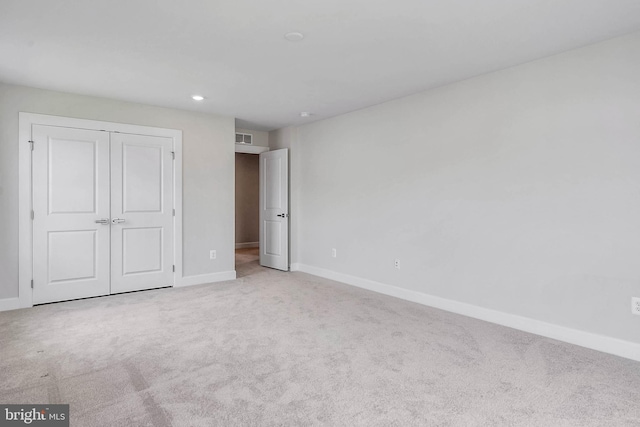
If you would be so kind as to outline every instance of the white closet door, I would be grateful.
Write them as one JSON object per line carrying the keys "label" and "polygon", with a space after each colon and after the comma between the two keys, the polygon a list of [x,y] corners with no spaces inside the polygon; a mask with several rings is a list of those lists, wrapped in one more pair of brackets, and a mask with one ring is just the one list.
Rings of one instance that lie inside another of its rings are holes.
{"label": "white closet door", "polygon": [[111,138],[111,220],[111,293],[118,293],[173,285],[173,232],[172,149],[173,143],[172,138],[114,133]]}
{"label": "white closet door", "polygon": [[110,233],[109,218],[110,214],[109,181],[109,133],[97,131],[48,126],[34,125],[32,129],[32,138],[34,142],[33,161],[33,248],[34,253],[33,278],[33,303],[37,304],[109,294],[109,269]]}

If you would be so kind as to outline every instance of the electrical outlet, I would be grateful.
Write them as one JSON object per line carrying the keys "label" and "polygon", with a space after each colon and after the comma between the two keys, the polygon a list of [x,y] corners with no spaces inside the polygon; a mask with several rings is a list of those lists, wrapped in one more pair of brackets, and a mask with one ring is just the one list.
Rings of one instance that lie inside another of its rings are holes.
{"label": "electrical outlet", "polygon": [[400,269],[400,261],[399,259],[395,259],[394,265],[396,269]]}
{"label": "electrical outlet", "polygon": [[640,297],[632,297],[632,314],[639,315],[640,315]]}
{"label": "electrical outlet", "polygon": [[210,259],[212,260],[216,259],[217,255],[217,254],[216,250],[210,250]]}
{"label": "electrical outlet", "polygon": [[332,257],[335,258],[337,257],[337,252],[336,248],[332,248]]}

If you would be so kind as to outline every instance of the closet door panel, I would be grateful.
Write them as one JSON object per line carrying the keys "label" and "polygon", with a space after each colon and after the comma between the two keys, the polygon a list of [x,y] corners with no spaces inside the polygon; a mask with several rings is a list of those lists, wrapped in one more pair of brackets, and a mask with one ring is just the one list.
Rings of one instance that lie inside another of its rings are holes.
{"label": "closet door panel", "polygon": [[110,244],[109,217],[110,213],[109,178],[109,133],[98,131],[51,126],[32,125],[32,138],[34,142],[33,161],[33,242],[34,252],[33,275],[33,304],[76,299],[109,294],[110,269],[109,264]]}
{"label": "closet door panel", "polygon": [[172,138],[117,133],[112,135],[111,148],[111,242],[112,246],[111,259],[111,294],[173,285],[173,197]]}

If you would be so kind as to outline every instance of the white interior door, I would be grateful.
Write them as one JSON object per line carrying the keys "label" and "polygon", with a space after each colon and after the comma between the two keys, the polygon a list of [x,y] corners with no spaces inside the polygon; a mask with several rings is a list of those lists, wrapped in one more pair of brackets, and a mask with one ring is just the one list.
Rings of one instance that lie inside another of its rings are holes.
{"label": "white interior door", "polygon": [[260,154],[260,260],[262,266],[288,271],[289,267],[289,222],[288,167],[288,149],[280,149]]}
{"label": "white interior door", "polygon": [[172,156],[173,143],[172,138],[115,133],[111,136],[111,163],[112,167],[111,204],[111,294],[173,285],[173,198],[172,183],[173,179]]}
{"label": "white interior door", "polygon": [[33,188],[33,300],[34,304],[82,298],[109,294],[110,209],[109,188],[109,132],[85,130],[51,126],[34,125],[32,129],[33,151],[32,158]]}

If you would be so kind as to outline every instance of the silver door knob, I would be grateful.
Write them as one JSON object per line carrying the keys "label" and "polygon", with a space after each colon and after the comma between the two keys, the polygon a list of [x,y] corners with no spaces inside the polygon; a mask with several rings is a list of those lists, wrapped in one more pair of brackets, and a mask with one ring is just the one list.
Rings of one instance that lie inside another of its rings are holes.
{"label": "silver door knob", "polygon": [[124,223],[125,221],[125,219],[119,218],[114,218],[112,221],[113,224]]}
{"label": "silver door knob", "polygon": [[95,223],[101,224],[105,225],[103,224],[109,224],[109,222],[110,222],[108,218],[105,218],[101,219],[95,220]]}

